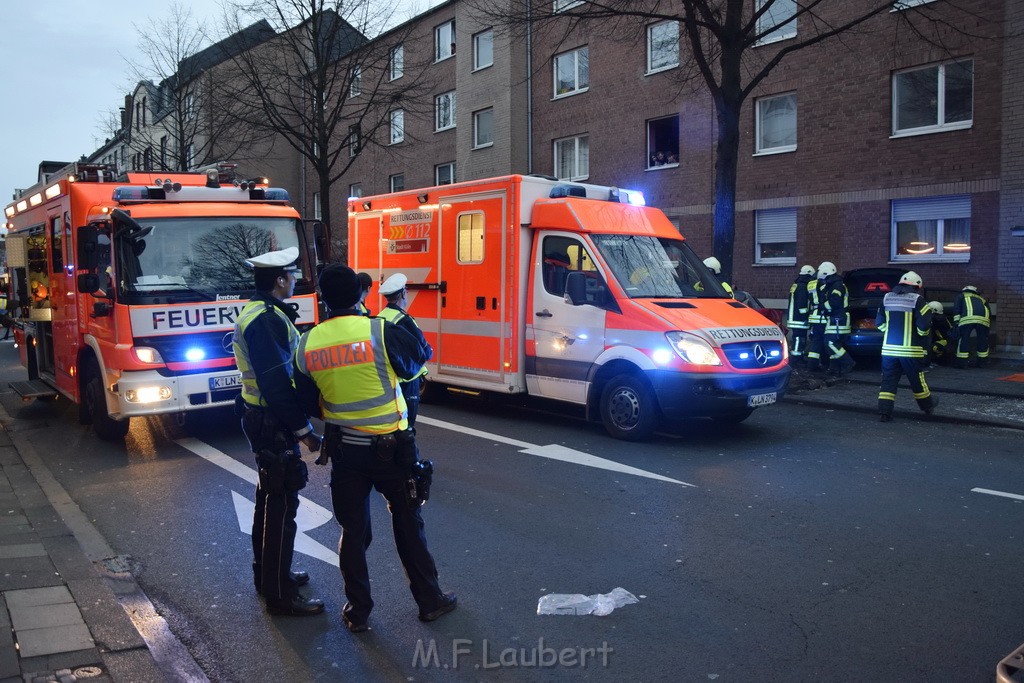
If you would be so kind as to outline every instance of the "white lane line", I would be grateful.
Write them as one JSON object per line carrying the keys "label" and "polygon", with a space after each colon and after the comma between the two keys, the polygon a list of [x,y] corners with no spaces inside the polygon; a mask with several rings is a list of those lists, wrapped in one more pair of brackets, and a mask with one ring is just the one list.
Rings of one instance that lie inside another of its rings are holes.
{"label": "white lane line", "polygon": [[973,488],[970,492],[980,493],[1014,499],[1024,501],[1024,495],[1015,494],[982,488]]}
{"label": "white lane line", "polygon": [[514,446],[524,453],[541,457],[658,480],[690,487],[696,487],[695,485],[636,468],[592,455],[556,444],[537,445],[427,417],[420,414],[416,420],[428,425]]}

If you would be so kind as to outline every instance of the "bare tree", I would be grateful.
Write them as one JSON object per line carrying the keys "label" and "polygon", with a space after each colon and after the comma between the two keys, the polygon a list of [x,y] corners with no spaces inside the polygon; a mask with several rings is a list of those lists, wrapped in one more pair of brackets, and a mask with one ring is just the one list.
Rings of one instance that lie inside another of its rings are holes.
{"label": "bare tree", "polygon": [[738,160],[742,106],[773,71],[790,55],[865,29],[871,18],[897,9],[897,24],[911,35],[941,47],[951,31],[965,35],[964,26],[995,25],[996,19],[977,16],[954,0],[924,4],[918,0],[686,0],[597,0],[578,2],[542,0],[510,0],[509,8],[482,0],[469,0],[477,10],[511,32],[551,31],[557,41],[565,40],[579,29],[626,42],[643,41],[645,28],[656,21],[678,21],[681,57],[688,48],[692,69],[680,69],[681,79],[702,84],[713,100],[716,118],[714,224],[713,252],[722,264],[723,277],[732,278]]}
{"label": "bare tree", "polygon": [[[401,45],[410,27],[400,26],[380,35],[394,20],[394,13],[400,4],[364,0],[228,0],[237,18],[229,18],[229,30],[237,34],[238,16],[266,16],[279,32],[277,38],[259,46],[238,45],[233,58],[237,77],[230,95],[244,107],[243,122],[254,130],[275,136],[296,150],[313,169],[321,200],[321,220],[330,226],[332,209],[330,199],[343,176],[367,145],[387,147],[394,110],[416,113],[416,107],[430,107],[429,89],[424,79],[425,70],[408,62],[395,48]],[[339,235],[335,243],[344,248],[345,237]],[[403,78],[394,78],[396,68],[402,70]]]}

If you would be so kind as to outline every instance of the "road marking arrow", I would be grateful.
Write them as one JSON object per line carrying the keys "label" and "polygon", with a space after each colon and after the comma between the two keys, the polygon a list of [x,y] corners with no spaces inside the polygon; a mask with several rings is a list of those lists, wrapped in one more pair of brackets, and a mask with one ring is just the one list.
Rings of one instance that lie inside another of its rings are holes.
{"label": "road marking arrow", "polygon": [[420,414],[417,418],[418,422],[518,447],[524,453],[541,457],[658,480],[690,487],[696,487],[695,485],[629,466],[556,444],[552,444],[541,446],[435,419]]}
{"label": "road marking arrow", "polygon": [[[338,567],[337,552],[315,541],[304,533],[331,521],[333,516],[331,511],[300,495],[300,504],[296,517],[297,531],[294,550]],[[208,444],[192,437],[175,440],[177,444],[255,486],[258,482],[258,474],[256,470],[243,464]],[[232,500],[240,530],[250,536],[255,503],[232,490]]]}

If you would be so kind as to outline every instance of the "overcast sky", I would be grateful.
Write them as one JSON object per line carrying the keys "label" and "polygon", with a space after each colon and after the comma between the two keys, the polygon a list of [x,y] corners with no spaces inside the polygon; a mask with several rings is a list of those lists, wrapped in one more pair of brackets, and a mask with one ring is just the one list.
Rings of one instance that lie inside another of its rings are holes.
{"label": "overcast sky", "polygon": [[[144,27],[169,16],[168,2],[153,2],[142,0],[2,0],[4,30],[0,45],[0,191],[0,207],[7,206],[15,188],[25,188],[35,184],[40,160],[73,161],[96,150],[109,134],[103,126],[111,111],[116,111],[135,83],[126,59],[139,63],[134,25]],[[213,27],[219,26],[221,14],[216,0],[174,0]],[[436,5],[441,0],[399,0],[399,4],[418,9]]]}

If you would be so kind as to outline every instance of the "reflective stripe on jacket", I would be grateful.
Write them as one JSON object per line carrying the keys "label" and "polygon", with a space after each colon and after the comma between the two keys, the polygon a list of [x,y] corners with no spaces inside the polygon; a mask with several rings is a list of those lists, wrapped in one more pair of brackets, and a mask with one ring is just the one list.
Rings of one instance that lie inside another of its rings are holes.
{"label": "reflective stripe on jacket", "polygon": [[823,325],[827,323],[827,318],[824,314],[822,298],[824,294],[823,290],[824,284],[822,280],[813,279],[807,283],[808,297],[808,305],[809,309],[808,322],[811,325]]}
{"label": "reflective stripe on jacket", "polygon": [[883,300],[883,307],[879,310],[876,320],[878,327],[884,334],[881,355],[889,357],[902,357],[923,358],[931,327],[932,311],[924,301],[923,297],[915,291],[902,291],[898,289],[886,294]]}
{"label": "reflective stripe on jacket", "polygon": [[809,327],[808,319],[810,311],[809,307],[810,303],[808,285],[810,276],[802,275],[790,286],[786,325],[792,329],[805,329]]}
{"label": "reflective stripe on jacket", "polygon": [[301,336],[296,356],[298,370],[312,379],[320,390],[320,407],[325,422],[374,434],[385,434],[408,428],[407,405],[398,385],[398,378],[388,360],[384,338],[385,319],[359,316],[342,316],[327,320]]}
{"label": "reflective stripe on jacket", "polygon": [[236,322],[232,343],[232,347],[237,367],[241,373],[242,389],[241,393],[244,401],[249,405],[266,407],[267,403],[261,396],[256,379],[256,375],[250,359],[249,349],[244,337],[247,327],[260,315],[267,312],[277,315],[287,324],[289,347],[294,350],[298,344],[299,336],[297,329],[288,317],[276,307],[261,300],[249,300],[242,309]]}
{"label": "reflective stripe on jacket", "polygon": [[987,302],[981,295],[970,291],[963,291],[958,297],[954,307],[953,321],[959,326],[971,324],[979,324],[987,327],[990,326],[990,314]]}

